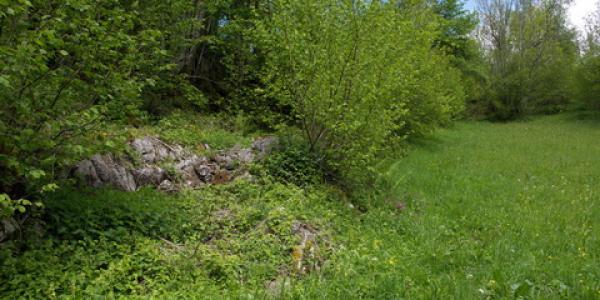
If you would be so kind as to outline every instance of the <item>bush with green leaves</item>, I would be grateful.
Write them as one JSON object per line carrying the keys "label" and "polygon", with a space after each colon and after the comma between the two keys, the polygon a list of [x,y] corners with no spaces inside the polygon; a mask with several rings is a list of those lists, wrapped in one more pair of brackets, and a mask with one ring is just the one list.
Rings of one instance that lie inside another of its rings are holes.
{"label": "bush with green leaves", "polygon": [[[292,115],[304,132],[310,152],[314,153],[317,161],[325,162],[337,178],[347,183],[365,182],[373,172],[372,163],[381,149],[414,131],[424,131],[449,118],[462,107],[463,97],[459,87],[451,86],[460,83],[445,58],[431,47],[438,34],[439,23],[433,12],[418,5],[409,5],[400,9],[395,4],[365,1],[316,1],[279,0],[272,3],[272,17],[258,24],[257,37],[262,49],[268,49],[263,77],[271,95],[293,109]],[[451,84],[442,83],[449,77]]]}
{"label": "bush with green leaves", "polygon": [[[185,1],[156,1],[155,5],[145,6],[136,1],[123,2],[114,0],[98,2],[89,0],[53,1],[0,1],[0,141],[0,189],[15,198],[28,197],[45,189],[51,189],[53,180],[67,167],[86,155],[114,146],[110,133],[104,131],[106,124],[132,124],[142,117],[140,109],[145,99],[182,96],[190,102],[201,104],[204,100],[196,91],[177,79],[169,80],[177,69],[176,56],[186,44],[184,38],[176,38],[181,30],[195,25],[186,20]],[[171,15],[158,13],[152,9],[173,10]],[[184,87],[176,89],[168,83],[173,81]]]}
{"label": "bush with green leaves", "polygon": [[292,135],[279,137],[279,145],[262,163],[268,174],[278,181],[294,184],[302,187],[322,183],[326,177],[326,172],[312,152],[310,152],[306,143],[302,139]]}
{"label": "bush with green leaves", "polygon": [[578,64],[577,69],[576,81],[577,85],[577,95],[580,102],[585,108],[596,110],[600,110],[600,71],[600,57],[599,53],[587,52],[581,59]]}

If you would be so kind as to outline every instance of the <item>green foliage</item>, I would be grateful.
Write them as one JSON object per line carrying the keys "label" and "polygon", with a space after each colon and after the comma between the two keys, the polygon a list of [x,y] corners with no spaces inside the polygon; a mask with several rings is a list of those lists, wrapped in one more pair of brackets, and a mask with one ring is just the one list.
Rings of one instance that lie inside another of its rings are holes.
{"label": "green foliage", "polygon": [[474,41],[469,36],[476,27],[478,23],[476,13],[465,10],[463,0],[437,0],[433,2],[433,11],[441,17],[440,32],[440,37],[433,43],[436,47],[442,49],[456,58],[468,60],[473,57],[473,53]]}
{"label": "green foliage", "polygon": [[600,110],[600,21],[600,4],[597,4],[595,9],[589,16],[587,27],[586,38],[583,45],[585,51],[578,62],[576,70],[576,88],[578,101],[586,108],[596,110]]}
{"label": "green foliage", "polygon": [[[186,234],[190,234],[191,229],[183,226],[186,215],[176,206],[166,202],[164,196],[152,190],[142,190],[130,195],[111,190],[100,190],[98,191],[86,191],[92,195],[81,194],[71,191],[64,191],[52,197],[46,205],[45,221],[48,226],[51,235],[62,240],[80,240],[89,239],[96,240],[100,237],[117,242],[122,242],[132,235],[143,235],[149,238],[157,239],[161,237],[174,241],[180,241]],[[111,201],[105,201],[101,199],[111,199]]]}
{"label": "green foliage", "polygon": [[[85,0],[73,1],[4,1],[0,3],[0,85],[0,174],[0,188],[15,198],[34,195],[59,176],[62,171],[81,158],[98,151],[113,148],[113,138],[102,130],[109,124],[113,125],[139,122],[143,100],[153,101],[157,99],[182,97],[189,103],[204,105],[205,99],[173,73],[176,68],[175,57],[190,41],[179,35],[183,28],[194,27],[193,22],[185,18],[186,1],[155,1],[142,6],[137,2],[105,1],[101,3]],[[170,11],[171,15],[157,14],[157,10]],[[153,109],[159,110],[159,106],[153,105]]]}
{"label": "green foliage", "polygon": [[272,9],[269,1],[262,0],[252,1],[222,0],[198,1],[196,7],[199,18],[203,24],[202,30],[196,30],[193,34],[197,36],[196,41],[190,49],[185,54],[186,59],[182,71],[189,75],[191,82],[209,96],[208,107],[214,111],[236,113],[243,111],[258,125],[265,128],[270,128],[289,119],[289,108],[267,95],[265,86],[260,79],[261,70],[264,64],[264,50],[255,39],[256,21],[268,18]]}
{"label": "green foliage", "polygon": [[232,116],[224,114],[210,115],[201,115],[196,113],[174,110],[171,114],[164,116],[154,124],[137,128],[127,128],[127,134],[132,137],[151,135],[159,136],[167,142],[181,145],[191,149],[195,149],[200,151],[205,150],[204,145],[207,144],[211,149],[218,150],[228,149],[237,146],[249,148],[253,138],[246,132],[254,132],[254,128],[249,122],[247,118],[242,115]]}
{"label": "green foliage", "polygon": [[[336,213],[344,210],[343,206],[333,201],[323,201],[329,197],[329,192],[321,187],[308,193],[296,187],[267,182],[260,185],[239,181],[230,185],[210,187],[177,195],[167,195],[147,188],[134,194],[103,189],[76,192],[64,190],[51,195],[44,219],[49,230],[45,240],[28,239],[20,251],[16,243],[3,245],[0,250],[0,298],[41,297],[121,297],[196,298],[201,291],[204,297],[240,297],[246,295],[264,295],[264,284],[281,274],[293,275],[291,250],[299,243],[299,237],[291,232],[293,221],[308,222],[326,236]],[[328,249],[324,243],[321,249],[325,255]]]}
{"label": "green foliage", "polygon": [[301,140],[295,139],[291,136],[279,137],[279,147],[264,160],[263,164],[268,174],[278,181],[294,184],[298,186],[307,186],[322,183],[325,176],[325,170],[321,169],[319,162],[312,152],[310,152],[306,143]]}
{"label": "green foliage", "polygon": [[[378,152],[392,141],[417,131],[422,132],[449,118],[461,108],[462,97],[456,76],[443,56],[437,54],[431,49],[438,25],[430,12],[415,5],[402,10],[391,4],[345,1],[274,1],[272,18],[257,24],[261,49],[269,49],[266,55],[266,67],[263,78],[273,96],[293,109],[292,115],[305,133],[310,152],[316,153],[317,161],[326,163],[330,173],[348,183],[357,183],[370,177],[369,165],[374,161]],[[445,71],[449,73],[450,84],[439,83]]]}
{"label": "green foliage", "polygon": [[600,110],[600,71],[600,55],[599,55],[593,51],[588,51],[581,59],[578,64],[576,73],[577,91],[578,100],[587,108],[595,110]]}
{"label": "green foliage", "polygon": [[143,103],[142,108],[155,115],[165,115],[176,109],[196,110],[206,108],[209,100],[195,87],[190,84],[186,75],[181,74],[189,57],[191,49],[201,40],[196,33],[203,28],[202,20],[196,17],[199,7],[194,1],[180,0],[165,1],[161,0],[147,0],[140,3],[136,0],[129,8],[139,17],[136,30],[141,33],[152,36],[152,43],[144,41],[138,47],[144,48],[149,47],[158,47],[157,55],[143,61],[139,61],[137,66],[138,70],[144,72],[147,84],[142,92]]}
{"label": "green foliage", "polygon": [[28,207],[34,205],[40,207],[43,205],[39,202],[32,203],[30,200],[22,199],[17,200],[15,199],[11,199],[9,195],[5,194],[0,194],[0,220],[11,217],[16,213],[25,213]]}
{"label": "green foliage", "polygon": [[576,33],[566,25],[566,3],[557,0],[536,2],[523,0],[513,2],[507,1],[484,0],[480,9],[485,21],[479,30],[482,34],[482,44],[489,48],[487,55],[490,74],[490,89],[483,101],[487,107],[487,113],[491,118],[503,120],[513,119],[525,115],[535,113],[554,113],[566,109],[573,97],[572,79],[577,56]]}
{"label": "green foliage", "polygon": [[[196,298],[200,292],[206,298],[265,298],[267,283],[279,276],[285,276],[290,284],[282,293],[284,297],[317,299],[362,298],[433,298],[440,295],[462,299],[501,298],[598,298],[600,271],[597,262],[600,242],[595,234],[600,226],[597,202],[600,195],[594,187],[600,175],[600,158],[595,155],[599,136],[597,120],[578,120],[575,115],[560,115],[507,124],[477,123],[460,123],[452,129],[444,130],[414,146],[409,156],[392,165],[384,165],[385,176],[392,181],[391,190],[372,200],[361,212],[346,205],[328,188],[316,186],[306,189],[271,182],[264,178],[255,184],[239,181],[229,185],[170,195],[151,190],[129,193],[108,190],[60,191],[49,198],[45,221],[51,224],[48,239],[27,241],[26,246],[19,250],[9,243],[0,248],[0,298],[72,297],[77,298],[111,297],[144,298]],[[311,224],[330,237],[334,246],[320,272],[296,277],[290,272],[291,250],[299,241],[289,230],[294,219]]]}

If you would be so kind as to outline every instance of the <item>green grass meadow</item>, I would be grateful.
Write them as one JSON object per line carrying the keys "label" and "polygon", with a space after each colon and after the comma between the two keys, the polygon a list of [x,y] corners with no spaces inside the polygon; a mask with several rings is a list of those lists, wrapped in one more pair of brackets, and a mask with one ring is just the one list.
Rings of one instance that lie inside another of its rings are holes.
{"label": "green grass meadow", "polygon": [[[497,299],[501,298],[566,299],[600,299],[600,122],[579,118],[575,115],[559,115],[506,124],[473,122],[460,123],[418,143],[408,156],[390,167],[388,175],[394,184],[392,196],[378,208],[371,210],[346,228],[348,248],[334,265],[335,272],[325,280],[314,280],[301,294],[327,298],[356,297],[387,299]],[[407,207],[402,213],[389,208],[396,201],[405,202]]]}

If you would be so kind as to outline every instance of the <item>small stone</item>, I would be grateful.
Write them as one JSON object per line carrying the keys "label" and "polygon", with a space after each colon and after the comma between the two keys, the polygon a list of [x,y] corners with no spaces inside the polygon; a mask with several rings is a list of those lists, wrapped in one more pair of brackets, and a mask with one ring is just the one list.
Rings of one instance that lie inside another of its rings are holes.
{"label": "small stone", "polygon": [[176,189],[174,184],[169,180],[164,180],[159,184],[158,189],[160,190],[168,192],[175,191]]}
{"label": "small stone", "polygon": [[194,166],[194,168],[195,172],[200,180],[206,183],[208,183],[212,182],[216,168],[216,166],[207,164],[202,164]]}

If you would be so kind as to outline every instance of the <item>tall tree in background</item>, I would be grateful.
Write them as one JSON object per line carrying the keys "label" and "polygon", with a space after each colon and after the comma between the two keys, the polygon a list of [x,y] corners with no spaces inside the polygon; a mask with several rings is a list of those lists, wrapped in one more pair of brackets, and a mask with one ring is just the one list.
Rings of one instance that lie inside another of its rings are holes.
{"label": "tall tree in background", "polygon": [[575,41],[575,32],[566,26],[566,10],[568,2],[560,0],[480,0],[478,6],[481,22],[479,37],[490,66],[491,87],[486,104],[489,113],[494,117],[500,119],[510,119],[530,113],[554,112],[565,108],[571,99],[573,67],[577,56],[577,47]]}
{"label": "tall tree in background", "polygon": [[435,0],[432,4],[432,8],[434,12],[441,17],[440,26],[440,36],[436,40],[434,45],[455,57],[468,59],[473,57],[476,53],[472,50],[477,47],[470,35],[472,31],[476,28],[478,21],[475,13],[470,12],[465,9],[463,1],[459,0]]}
{"label": "tall tree in background", "polygon": [[588,16],[583,44],[584,51],[577,67],[577,94],[578,98],[585,108],[600,110],[600,1],[593,12]]}
{"label": "tall tree in background", "polygon": [[479,22],[476,13],[466,10],[464,6],[464,1],[460,0],[433,0],[431,4],[432,11],[440,17],[439,24],[440,27],[439,36],[434,42],[434,48],[438,49],[450,58],[451,64],[461,72],[461,85],[465,93],[465,99],[467,103],[479,102],[484,97],[488,80],[486,66],[483,60],[481,48],[473,37],[473,33]]}

